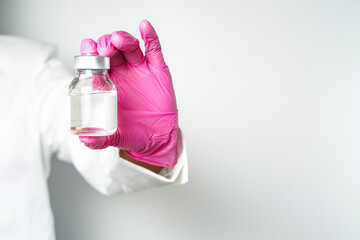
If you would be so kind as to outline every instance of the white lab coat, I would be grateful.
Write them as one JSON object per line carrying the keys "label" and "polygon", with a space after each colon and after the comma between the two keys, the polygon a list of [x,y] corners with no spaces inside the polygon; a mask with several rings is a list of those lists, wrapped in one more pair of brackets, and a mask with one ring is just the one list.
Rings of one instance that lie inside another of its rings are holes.
{"label": "white lab coat", "polygon": [[68,117],[67,88],[73,76],[64,67],[61,62],[53,58],[54,47],[19,38],[4,36],[0,36],[0,121],[1,125],[0,140],[0,239],[29,239],[44,240],[55,239],[53,224],[53,218],[49,202],[47,181],[50,171],[50,158],[55,153],[59,159],[73,163],[75,167],[80,173],[97,191],[107,195],[136,191],[169,184],[182,184],[187,182],[187,162],[185,144],[176,166],[164,169],[159,175],[133,164],[119,157],[118,149],[111,147],[101,150],[90,150],[81,143],[76,136],[72,136],[68,130]]}

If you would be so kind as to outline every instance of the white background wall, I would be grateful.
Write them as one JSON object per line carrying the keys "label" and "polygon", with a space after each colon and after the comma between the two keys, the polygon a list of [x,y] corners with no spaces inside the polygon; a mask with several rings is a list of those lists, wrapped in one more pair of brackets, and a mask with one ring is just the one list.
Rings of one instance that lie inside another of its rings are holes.
{"label": "white background wall", "polygon": [[0,31],[4,34],[13,34],[58,44],[60,57],[71,70],[73,55],[78,54],[81,39],[91,37],[97,39],[100,35],[117,30],[126,30],[139,38],[138,23],[144,18],[150,20],[157,30],[162,42],[164,54],[172,72],[180,113],[180,124],[184,131],[189,151],[190,183],[184,186],[167,187],[129,195],[107,198],[97,193],[86,184],[71,166],[54,161],[50,184],[52,204],[55,216],[58,239],[247,239],[285,240],[308,239],[360,239],[360,13],[360,1],[241,0],[237,1],[147,1],[41,0],[32,1],[2,0],[0,4]]}

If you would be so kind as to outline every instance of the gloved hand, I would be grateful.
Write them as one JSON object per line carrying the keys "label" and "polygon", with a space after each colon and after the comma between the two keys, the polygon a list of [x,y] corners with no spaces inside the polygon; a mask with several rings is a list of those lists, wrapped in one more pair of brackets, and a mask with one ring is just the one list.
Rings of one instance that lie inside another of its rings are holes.
{"label": "gloved hand", "polygon": [[144,56],[139,46],[139,40],[128,33],[123,31],[116,31],[111,34],[101,36],[96,43],[91,39],[84,39],[81,44],[81,55],[98,55],[110,57],[110,77],[116,86],[118,95],[118,129],[112,136],[92,137],[79,137],[81,141],[88,147],[92,149],[101,149],[112,146],[125,150],[134,159],[158,166],[175,166],[177,158],[177,140],[179,131],[176,101],[169,69],[165,63],[158,37],[154,29],[148,21],[144,20],[139,24],[140,32],[146,48]]}

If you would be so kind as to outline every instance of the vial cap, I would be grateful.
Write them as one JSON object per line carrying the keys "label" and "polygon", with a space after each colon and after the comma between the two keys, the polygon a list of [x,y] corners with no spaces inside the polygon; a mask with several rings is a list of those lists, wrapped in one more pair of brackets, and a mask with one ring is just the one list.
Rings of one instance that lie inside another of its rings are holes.
{"label": "vial cap", "polygon": [[109,57],[97,56],[75,56],[74,59],[74,68],[77,69],[110,69],[110,59]]}

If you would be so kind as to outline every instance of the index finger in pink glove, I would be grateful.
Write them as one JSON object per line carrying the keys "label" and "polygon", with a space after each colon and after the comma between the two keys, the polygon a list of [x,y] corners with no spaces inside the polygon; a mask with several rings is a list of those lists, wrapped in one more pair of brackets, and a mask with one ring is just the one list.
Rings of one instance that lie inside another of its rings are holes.
{"label": "index finger in pink glove", "polygon": [[81,54],[82,56],[89,55],[98,55],[97,48],[97,43],[93,40],[89,38],[82,40],[80,48]]}
{"label": "index finger in pink glove", "polygon": [[122,65],[125,61],[125,59],[122,52],[118,51],[111,43],[110,41],[111,35],[107,34],[108,35],[104,35],[99,38],[97,43],[93,40],[89,38],[82,40],[80,48],[81,55],[98,55],[103,56],[110,57],[110,65],[111,67],[118,66]]}

